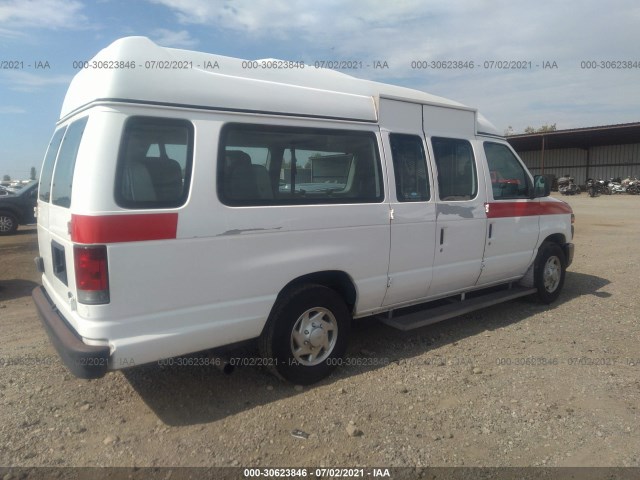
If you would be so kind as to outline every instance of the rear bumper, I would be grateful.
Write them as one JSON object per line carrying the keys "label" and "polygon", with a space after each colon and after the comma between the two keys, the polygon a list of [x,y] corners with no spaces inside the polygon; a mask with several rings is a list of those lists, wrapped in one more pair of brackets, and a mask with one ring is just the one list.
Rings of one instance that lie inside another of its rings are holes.
{"label": "rear bumper", "polygon": [[109,362],[110,350],[109,346],[100,346],[86,345],[75,331],[69,325],[66,320],[62,317],[42,286],[33,289],[32,297],[38,311],[40,318],[51,341],[65,365],[75,376],[85,379],[93,379],[102,377],[106,374]]}
{"label": "rear bumper", "polygon": [[562,244],[562,248],[565,256],[566,263],[566,267],[570,266],[573,260],[574,254],[574,244],[572,243],[567,243],[563,245]]}

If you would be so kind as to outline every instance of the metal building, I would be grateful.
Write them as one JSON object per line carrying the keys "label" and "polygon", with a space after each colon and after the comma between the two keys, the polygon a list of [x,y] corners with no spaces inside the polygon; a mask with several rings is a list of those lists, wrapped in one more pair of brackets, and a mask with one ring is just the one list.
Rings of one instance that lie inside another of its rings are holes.
{"label": "metal building", "polygon": [[640,176],[640,122],[633,123],[554,131],[550,132],[516,135],[506,137],[533,174],[550,174],[559,177],[569,174],[574,177],[577,184],[585,185],[588,178],[604,179]]}

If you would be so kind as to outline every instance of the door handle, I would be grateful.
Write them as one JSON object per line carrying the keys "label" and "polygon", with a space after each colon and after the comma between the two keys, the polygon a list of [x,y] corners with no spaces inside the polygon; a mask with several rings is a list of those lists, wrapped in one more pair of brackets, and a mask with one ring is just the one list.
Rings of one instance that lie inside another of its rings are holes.
{"label": "door handle", "polygon": [[440,245],[443,245],[444,241],[444,228],[441,228],[440,233]]}

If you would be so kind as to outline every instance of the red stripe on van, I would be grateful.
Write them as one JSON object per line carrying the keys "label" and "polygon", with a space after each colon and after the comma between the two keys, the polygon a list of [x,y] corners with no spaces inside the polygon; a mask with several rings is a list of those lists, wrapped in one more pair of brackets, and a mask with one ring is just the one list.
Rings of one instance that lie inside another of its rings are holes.
{"label": "red stripe on van", "polygon": [[526,202],[492,202],[487,204],[488,207],[487,218],[495,218],[512,217],[542,215],[563,214],[571,214],[572,210],[570,206],[563,202]]}
{"label": "red stripe on van", "polygon": [[131,242],[138,241],[170,239],[175,239],[177,234],[178,213],[155,213],[153,214],[135,214],[100,216],[72,215],[71,226],[71,241],[84,244]]}
{"label": "red stripe on van", "polygon": [[543,201],[539,203],[540,215],[565,214],[572,214],[573,212],[572,208],[567,203],[563,202],[549,202]]}

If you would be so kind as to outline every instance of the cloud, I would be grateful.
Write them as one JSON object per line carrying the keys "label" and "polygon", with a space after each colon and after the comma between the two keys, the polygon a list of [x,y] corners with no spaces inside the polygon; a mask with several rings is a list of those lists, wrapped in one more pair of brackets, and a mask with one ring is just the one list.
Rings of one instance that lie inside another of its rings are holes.
{"label": "cloud", "polygon": [[0,31],[0,35],[7,37],[23,36],[20,30],[27,28],[62,29],[74,29],[86,24],[87,18],[82,14],[83,4],[77,0],[8,0],[0,4],[0,23],[3,27]]}
{"label": "cloud", "polygon": [[276,47],[292,42],[307,50],[329,50],[344,57],[350,56],[385,57],[394,63],[406,65],[416,55],[438,57],[443,60],[481,54],[515,58],[553,54],[561,58],[575,55],[577,51],[592,53],[610,52],[614,48],[624,53],[633,54],[637,39],[638,8],[632,0],[617,0],[614,8],[603,9],[600,1],[586,0],[578,4],[558,4],[550,1],[528,2],[462,0],[454,2],[443,0],[404,0],[396,2],[383,2],[376,0],[309,2],[305,0],[274,0],[270,1],[240,0],[146,0],[155,4],[163,5],[174,11],[179,22],[185,25],[205,25],[219,29],[240,32],[258,40],[268,40]]}
{"label": "cloud", "polygon": [[10,29],[0,28],[0,37],[11,39],[24,38],[27,36],[22,32],[16,31]]}
{"label": "cloud", "polygon": [[13,106],[0,106],[0,114],[22,114],[27,112],[27,110],[21,107]]}
{"label": "cloud", "polygon": [[198,41],[190,36],[189,32],[185,30],[175,31],[160,28],[153,31],[151,37],[156,43],[163,46],[179,48],[184,47],[191,47],[197,45]]}
{"label": "cloud", "polygon": [[415,16],[416,11],[420,10],[423,2],[419,0],[406,0],[387,4],[376,0],[362,0],[358,2],[346,2],[339,0],[328,0],[312,3],[305,0],[273,0],[268,2],[247,0],[221,0],[213,1],[191,0],[147,0],[153,3],[163,5],[175,11],[179,21],[184,24],[214,25],[219,28],[240,31],[260,37],[287,39],[303,38],[316,41],[324,36],[328,43],[338,33],[345,35],[356,32],[366,34],[367,26],[400,23]]}
{"label": "cloud", "polygon": [[[615,0],[604,9],[600,0],[558,3],[547,0],[532,2],[514,2],[510,0],[400,0],[392,3],[375,0],[309,2],[305,0],[146,0],[171,9],[181,25],[204,25],[213,30],[225,32],[225,37],[245,42],[242,49],[257,50],[308,62],[323,60],[387,61],[390,68],[386,70],[365,69],[345,72],[355,76],[413,87],[478,107],[501,129],[509,125],[522,128],[528,124],[556,123],[563,128],[606,123],[612,117],[614,123],[633,120],[634,111],[640,111],[640,98],[633,80],[640,70],[595,72],[581,68],[581,62],[591,60],[638,60],[640,8],[635,0]],[[444,61],[474,61],[476,69],[412,68],[413,60]],[[476,68],[486,62],[531,62],[533,68],[523,71]],[[556,62],[559,69],[543,70],[539,65],[546,61]]]}
{"label": "cloud", "polygon": [[8,80],[9,88],[14,91],[31,92],[37,91],[49,86],[56,85],[68,85],[74,76],[68,75],[57,75],[37,74],[21,71],[14,70],[5,72],[3,76]]}

